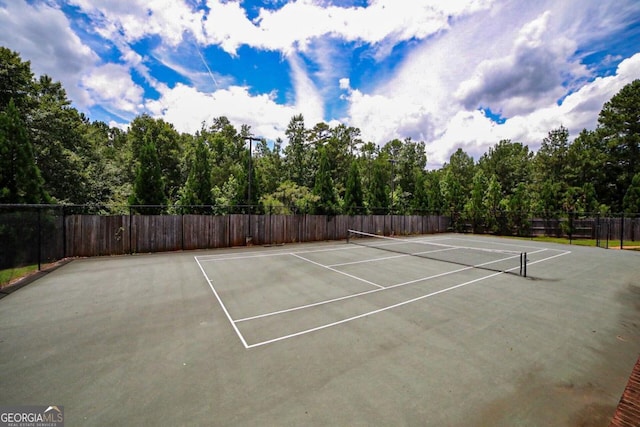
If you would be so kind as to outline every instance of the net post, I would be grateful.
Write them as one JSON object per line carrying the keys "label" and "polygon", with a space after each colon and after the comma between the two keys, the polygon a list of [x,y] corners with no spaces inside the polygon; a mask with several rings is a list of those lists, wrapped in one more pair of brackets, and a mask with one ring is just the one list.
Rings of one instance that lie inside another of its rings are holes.
{"label": "net post", "polygon": [[523,254],[521,251],[520,256],[520,268],[519,275],[522,276],[523,274]]}
{"label": "net post", "polygon": [[527,277],[527,254],[528,253],[524,252],[523,259],[524,277]]}

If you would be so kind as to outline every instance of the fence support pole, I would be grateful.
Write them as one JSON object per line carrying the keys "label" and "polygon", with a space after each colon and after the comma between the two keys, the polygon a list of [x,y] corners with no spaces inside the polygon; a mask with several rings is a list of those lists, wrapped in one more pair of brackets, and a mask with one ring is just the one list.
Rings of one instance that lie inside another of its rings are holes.
{"label": "fence support pole", "polygon": [[66,228],[66,211],[64,206],[61,207],[62,215],[62,229],[63,243],[62,241],[63,249],[63,258],[66,258],[67,254],[67,250],[66,233],[67,235]]}
{"label": "fence support pole", "polygon": [[569,212],[569,220],[568,218],[569,226],[569,243],[571,246],[572,242],[573,226],[573,216],[572,212]]}
{"label": "fence support pole", "polygon": [[621,217],[620,236],[620,248],[621,250],[624,249],[624,222],[625,224],[624,212],[622,212]]}
{"label": "fence support pole", "polygon": [[596,247],[601,247],[600,236],[601,229],[600,218],[600,213],[597,213],[596,216],[596,225],[595,229],[596,239]]}
{"label": "fence support pole", "polygon": [[133,207],[129,206],[129,250],[129,254],[133,254],[132,241],[132,208]]}
{"label": "fence support pole", "polygon": [[38,240],[38,253],[37,257],[38,265],[38,271],[42,270],[41,269],[42,246],[42,237],[41,216],[41,207],[37,207],[37,218]]}

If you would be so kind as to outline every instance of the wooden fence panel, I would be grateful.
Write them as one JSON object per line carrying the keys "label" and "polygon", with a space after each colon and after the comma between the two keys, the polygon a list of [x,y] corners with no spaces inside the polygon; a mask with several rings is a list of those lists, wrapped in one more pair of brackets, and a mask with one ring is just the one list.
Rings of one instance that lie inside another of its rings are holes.
{"label": "wooden fence panel", "polygon": [[196,215],[183,215],[183,242],[182,246],[185,250],[196,249],[219,248],[228,246],[227,241],[227,217],[218,216]]}
{"label": "wooden fence panel", "polygon": [[129,252],[129,218],[126,216],[102,216],[80,215],[70,215],[65,218],[66,256],[86,256],[117,255],[124,254]]}
{"label": "wooden fence panel", "polygon": [[136,243],[135,252],[159,252],[180,250],[182,247],[182,220],[181,216],[162,215],[155,216],[151,215],[136,215],[132,217],[133,219],[133,230],[135,230],[134,237]]}
{"label": "wooden fence panel", "polygon": [[65,217],[66,256],[79,256],[116,255],[120,254],[231,247],[245,245],[250,225],[252,242],[257,245],[280,244],[308,241],[340,240],[346,238],[348,228],[375,234],[389,234],[393,227],[396,235],[405,234],[432,233],[445,230],[448,219],[437,216],[339,215],[335,216],[313,215],[257,215],[233,214],[222,216],[196,215],[181,215],[119,215],[109,216],[87,215],[70,215]]}
{"label": "wooden fence panel", "polygon": [[[450,217],[435,215],[420,216],[382,215],[339,215],[335,216],[313,215],[261,215],[232,214],[223,216],[197,215],[115,215],[109,216],[87,215],[69,215],[64,217],[65,256],[83,256],[116,255],[138,252],[155,252],[245,246],[250,226],[253,245],[281,244],[308,241],[341,240],[346,238],[348,228],[374,234],[390,234],[392,229],[397,236],[446,232],[450,225]],[[636,240],[640,238],[640,218],[624,218],[624,230],[621,218],[586,218],[573,220],[573,238],[597,238],[619,241],[623,232],[625,240]],[[568,219],[531,218],[531,233],[535,236],[549,235],[566,236]]]}
{"label": "wooden fence panel", "polygon": [[242,246],[246,244],[246,238],[248,235],[247,231],[249,219],[248,215],[238,214],[228,214],[229,224],[229,245],[232,247],[238,246]]}

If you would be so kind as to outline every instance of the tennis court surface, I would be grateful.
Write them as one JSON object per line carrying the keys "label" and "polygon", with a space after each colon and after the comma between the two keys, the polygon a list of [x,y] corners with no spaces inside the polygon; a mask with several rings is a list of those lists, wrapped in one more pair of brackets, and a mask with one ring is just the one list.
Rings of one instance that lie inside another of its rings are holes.
{"label": "tennis court surface", "polygon": [[0,405],[56,404],[64,406],[67,425],[429,425],[476,426],[489,425],[608,425],[640,351],[640,254],[491,237],[448,234],[386,239],[355,233],[348,242],[336,242],[86,259],[74,261],[0,300]]}

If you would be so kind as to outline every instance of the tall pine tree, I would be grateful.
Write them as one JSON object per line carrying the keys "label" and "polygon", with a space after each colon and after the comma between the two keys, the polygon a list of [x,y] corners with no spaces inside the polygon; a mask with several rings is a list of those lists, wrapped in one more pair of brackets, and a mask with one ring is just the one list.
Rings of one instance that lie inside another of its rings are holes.
{"label": "tall pine tree", "polygon": [[316,214],[335,215],[338,211],[338,206],[336,194],[333,181],[331,177],[331,171],[330,161],[325,149],[320,149],[319,170],[315,177],[314,194],[319,197],[317,204]]}
{"label": "tall pine tree", "polygon": [[344,213],[351,215],[358,214],[364,205],[363,200],[363,192],[359,169],[357,162],[353,161],[352,160],[347,178],[344,199]]}
{"label": "tall pine tree", "polygon": [[44,181],[36,164],[32,145],[27,136],[26,128],[14,103],[12,98],[5,111],[0,111],[0,203],[28,203],[33,204],[49,202],[49,197],[44,188]]}
{"label": "tall pine tree", "polygon": [[163,208],[167,201],[164,191],[164,184],[162,178],[162,174],[156,148],[152,141],[149,141],[140,148],[139,159],[139,163],[137,168],[136,177],[134,184],[134,191],[129,200],[131,205],[137,205],[136,211],[145,214],[158,214],[162,212]]}
{"label": "tall pine tree", "polygon": [[626,213],[636,214],[640,214],[640,173],[637,173],[633,178],[631,184],[628,188],[623,199],[624,207]]}
{"label": "tall pine tree", "polygon": [[[213,205],[211,174],[211,167],[209,159],[209,154],[202,138],[198,138],[195,143],[195,149],[191,163],[191,166],[187,180],[181,191],[180,204],[184,206],[192,206]],[[195,211],[203,211],[196,207]]]}
{"label": "tall pine tree", "polygon": [[375,215],[379,215],[388,213],[390,207],[389,204],[389,196],[387,182],[388,184],[390,178],[387,167],[388,160],[385,155],[380,155],[371,163],[371,177],[368,188],[368,209]]}

